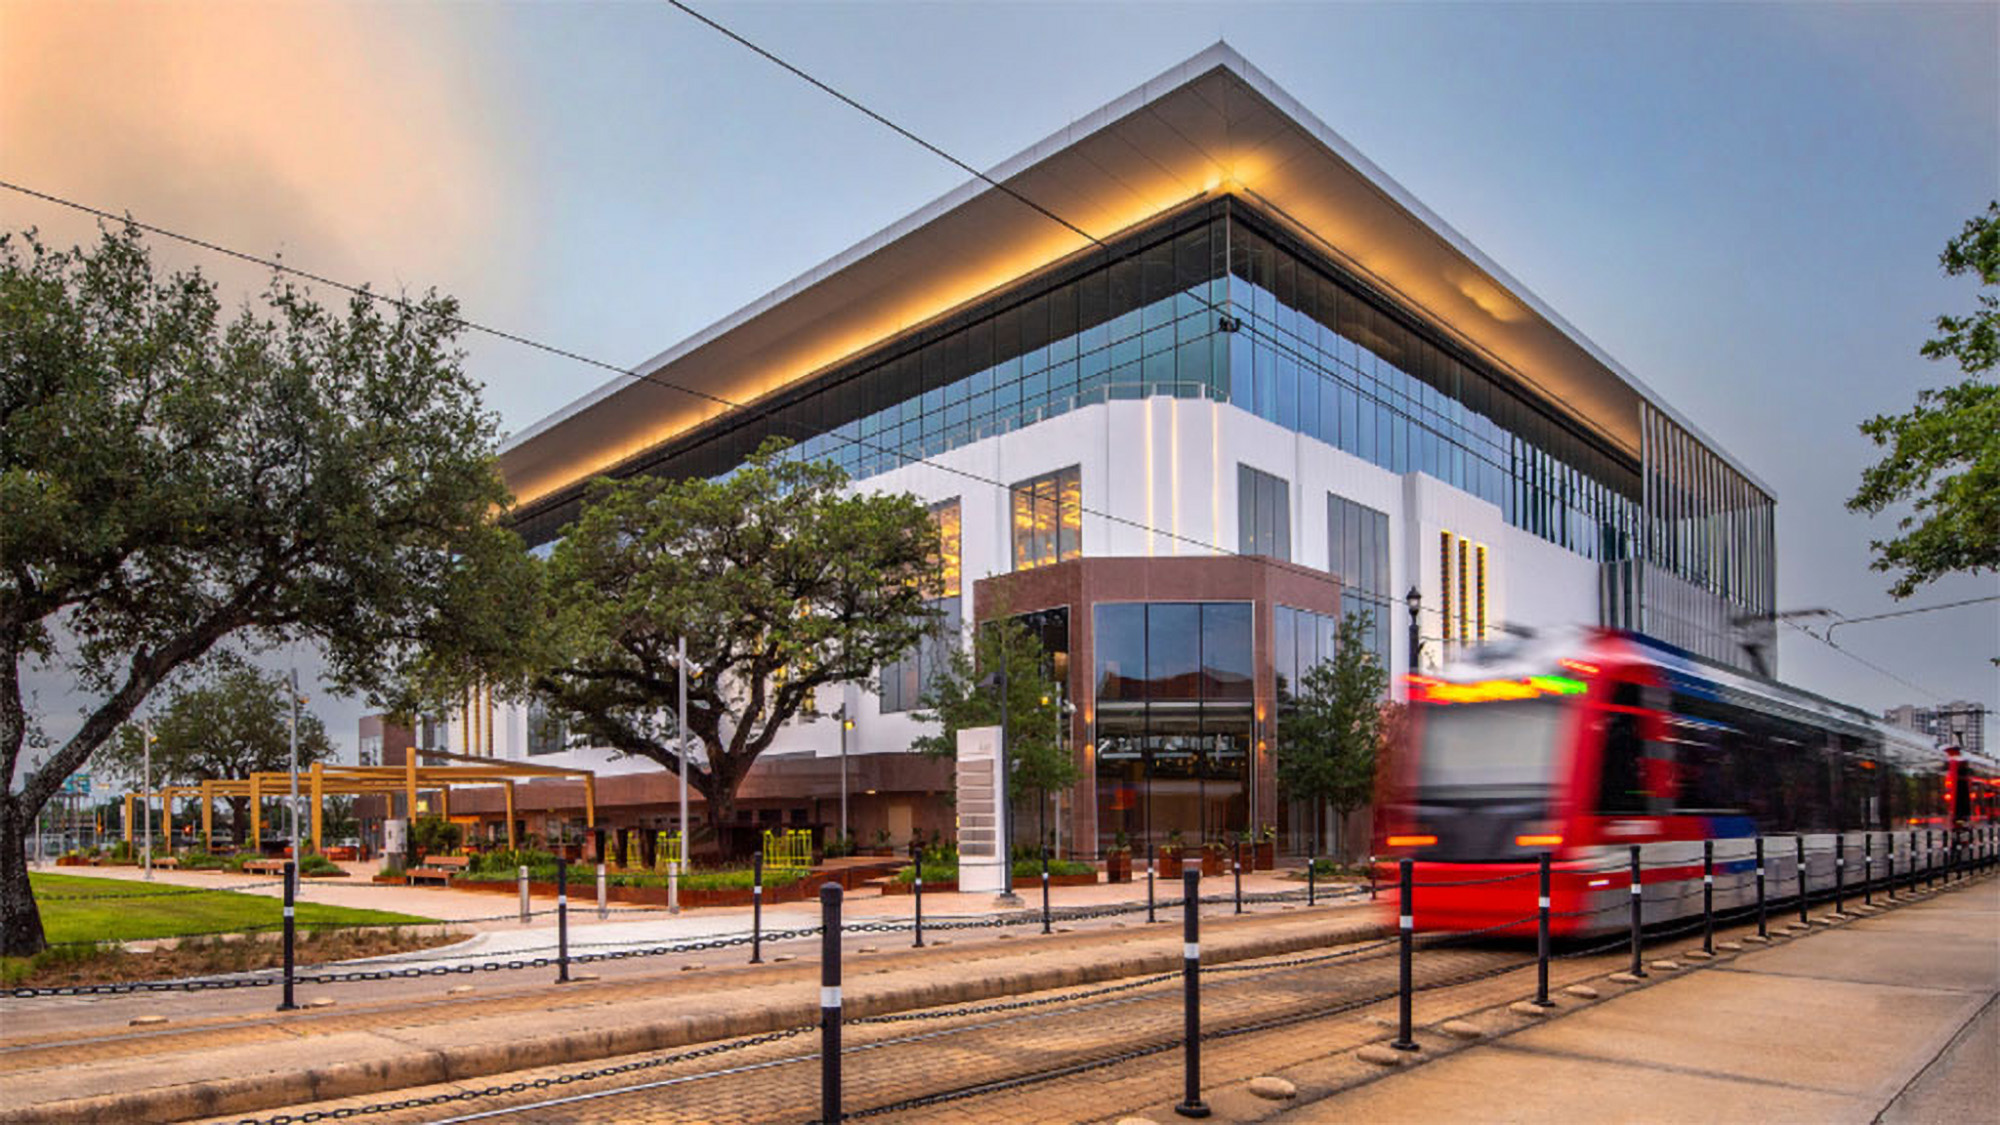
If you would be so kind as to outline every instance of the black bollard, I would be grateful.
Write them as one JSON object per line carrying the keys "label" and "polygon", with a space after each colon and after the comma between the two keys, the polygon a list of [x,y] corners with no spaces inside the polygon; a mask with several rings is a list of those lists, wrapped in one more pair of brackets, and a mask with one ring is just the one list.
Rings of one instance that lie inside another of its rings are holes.
{"label": "black bollard", "polygon": [[1042,927],[1042,933],[1046,935],[1052,933],[1050,901],[1049,851],[1047,845],[1043,845],[1041,852]]}
{"label": "black bollard", "polygon": [[1155,845],[1149,843],[1148,848],[1147,871],[1147,904],[1148,924],[1157,922],[1156,911],[1155,882],[1156,862]]}
{"label": "black bollard", "polygon": [[761,923],[763,886],[762,881],[764,854],[759,848],[753,855],[753,924],[751,964],[762,964],[761,951]]}
{"label": "black bollard", "polygon": [[558,971],[557,983],[567,983],[569,979],[567,908],[567,882],[568,860],[564,858],[557,858],[557,886],[558,892],[557,909],[558,931]]}
{"label": "black bollard", "polygon": [[1642,977],[1646,976],[1642,961],[1642,942],[1641,937],[1643,905],[1641,851],[1641,845],[1631,845],[1629,850],[1630,882],[1630,973],[1634,976]]}
{"label": "black bollard", "polygon": [[1412,1002],[1413,982],[1412,965],[1414,930],[1413,897],[1413,860],[1407,857],[1399,860],[1400,897],[1399,902],[1399,1010],[1398,1037],[1389,1045],[1394,1049],[1412,1051],[1420,1049],[1412,1037]]}
{"label": "black bollard", "polygon": [[1907,890],[1914,895],[1916,889],[1919,873],[1920,862],[1916,831],[1912,830],[1909,834],[1907,853]]}
{"label": "black bollard", "polygon": [[1834,865],[1835,883],[1835,916],[1844,914],[1844,833],[1837,833],[1835,843],[1835,861]]}
{"label": "black bollard", "polygon": [[1538,932],[1538,977],[1537,992],[1534,1002],[1537,1006],[1547,1007],[1554,1006],[1548,995],[1551,942],[1550,926],[1551,914],[1551,853],[1544,851],[1539,855]]}
{"label": "black bollard", "polygon": [[1234,913],[1239,915],[1243,913],[1242,890],[1241,880],[1243,844],[1239,839],[1236,844],[1233,862],[1234,892]]}
{"label": "black bollard", "polygon": [[1177,1114],[1191,1118],[1206,1118],[1211,1112],[1200,1096],[1200,1040],[1199,985],[1200,963],[1199,940],[1199,871],[1198,867],[1183,869],[1184,945],[1184,1100],[1174,1107]]}
{"label": "black bollard", "polygon": [[1872,833],[1864,831],[1862,840],[1864,853],[1863,858],[1864,870],[1863,889],[1864,905],[1872,905],[1873,876]]}
{"label": "black bollard", "polygon": [[821,1062],[821,1121],[830,1124],[842,1120],[841,1055],[842,1004],[841,997],[841,919],[842,889],[838,883],[822,884],[820,891],[822,911]]}
{"label": "black bollard", "polygon": [[915,906],[914,927],[915,936],[913,948],[924,948],[923,929],[922,900],[923,892],[922,851],[913,845],[914,859],[914,885],[913,889]]}
{"label": "black bollard", "polygon": [[1795,853],[1798,887],[1798,910],[1800,923],[1809,925],[1808,904],[1808,879],[1806,845],[1803,834],[1795,837]]}
{"label": "black bollard", "polygon": [[1885,833],[1885,852],[1886,870],[1884,887],[1887,900],[1894,903],[1896,896],[1896,840],[1893,832]]}
{"label": "black bollard", "polygon": [[1768,937],[1767,918],[1765,840],[1761,835],[1755,838],[1755,877],[1757,916],[1757,932],[1759,937]]}
{"label": "black bollard", "polygon": [[1936,887],[1936,850],[1932,829],[1925,829],[1924,834],[1925,864],[1925,877],[1924,884],[1927,889]]}
{"label": "black bollard", "polygon": [[1704,841],[1703,910],[1704,917],[1703,950],[1711,955],[1714,951],[1713,935],[1714,929],[1714,844],[1712,839]]}
{"label": "black bollard", "polygon": [[1309,853],[1307,866],[1308,898],[1308,906],[1316,905],[1316,858]]}
{"label": "black bollard", "polygon": [[284,865],[283,918],[283,991],[279,1011],[296,1010],[294,999],[296,862],[288,861]]}

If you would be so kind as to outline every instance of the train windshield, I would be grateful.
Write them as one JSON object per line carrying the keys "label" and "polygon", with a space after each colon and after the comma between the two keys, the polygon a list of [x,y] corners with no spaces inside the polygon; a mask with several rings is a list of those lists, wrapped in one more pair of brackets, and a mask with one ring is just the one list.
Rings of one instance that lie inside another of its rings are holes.
{"label": "train windshield", "polygon": [[1553,787],[1564,709],[1558,700],[1546,699],[1428,707],[1422,720],[1422,740],[1418,755],[1418,800],[1429,801],[1540,796]]}

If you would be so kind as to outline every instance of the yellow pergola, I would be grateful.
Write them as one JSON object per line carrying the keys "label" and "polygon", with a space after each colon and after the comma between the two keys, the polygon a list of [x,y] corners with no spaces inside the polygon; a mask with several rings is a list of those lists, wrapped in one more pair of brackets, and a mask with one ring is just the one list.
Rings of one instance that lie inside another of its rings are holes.
{"label": "yellow pergola", "polygon": [[[439,794],[440,815],[448,819],[452,787],[500,784],[505,794],[505,820],[509,848],[516,846],[514,815],[516,782],[550,778],[583,780],[586,826],[595,827],[595,776],[592,770],[527,764],[437,751],[420,752],[410,748],[402,766],[329,766],[317,762],[300,775],[301,792],[309,796],[311,849],[321,850],[323,798],[335,795],[403,795],[412,817],[417,808],[419,791]],[[164,833],[169,853],[172,849],[172,800],[193,796],[201,798],[204,848],[212,847],[212,811],[217,798],[248,797],[253,841],[261,839],[262,799],[290,793],[290,772],[258,771],[245,778],[204,780],[194,785],[167,786],[151,793],[128,792],[124,797],[124,834],[128,845],[133,841],[133,800],[158,800],[162,803]],[[419,757],[448,760],[453,765],[419,766]]]}

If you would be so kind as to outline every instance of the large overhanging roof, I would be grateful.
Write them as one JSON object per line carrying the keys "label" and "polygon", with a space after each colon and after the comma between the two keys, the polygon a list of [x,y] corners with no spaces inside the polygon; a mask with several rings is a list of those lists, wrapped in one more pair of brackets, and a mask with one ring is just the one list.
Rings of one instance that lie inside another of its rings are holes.
{"label": "large overhanging roof", "polygon": [[[1713,449],[1768,496],[1772,490],[1233,50],[1218,44],[992,169],[989,177],[1102,240],[1184,203],[1218,193],[1236,194],[1287,222],[1298,235],[1614,445],[1637,457],[1639,401],[1647,400]],[[526,504],[626,461],[730,409],[720,401],[748,404],[983,297],[1092,245],[1018,199],[975,179],[635,369],[640,378],[620,376],[511,438],[501,450],[501,468],[519,501]]]}

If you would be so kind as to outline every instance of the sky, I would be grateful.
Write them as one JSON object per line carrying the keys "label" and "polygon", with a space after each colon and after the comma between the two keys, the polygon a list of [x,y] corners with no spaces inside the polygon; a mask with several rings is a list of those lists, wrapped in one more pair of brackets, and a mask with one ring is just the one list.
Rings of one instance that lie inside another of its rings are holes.
{"label": "sky", "polygon": [[[1861,616],[2000,593],[2000,575],[1957,576],[1896,604],[1869,565],[1868,542],[1893,530],[1843,509],[1873,451],[1856,424],[1956,374],[1917,355],[1938,313],[1970,311],[1974,285],[1938,269],[1943,243],[2000,192],[2000,4],[719,4],[697,8],[974,166],[991,166],[1222,38],[1770,484],[1778,494],[1779,606]],[[664,3],[173,3],[0,0],[0,178],[376,289],[453,293],[470,319],[626,366],[663,350],[960,184],[962,173]],[[1840,628],[1836,648],[1783,628],[1781,678],[1865,708],[1965,699],[2000,708],[2000,601]],[[600,384],[603,371],[474,335],[464,345],[503,431],[517,431]],[[0,231],[33,227],[58,246],[94,239],[93,220],[0,189]],[[203,268],[237,301],[261,290],[263,273],[196,250],[158,244],[160,262]],[[312,703],[350,756],[363,703],[318,692]],[[61,684],[44,679],[41,700],[51,735],[76,725]]]}

